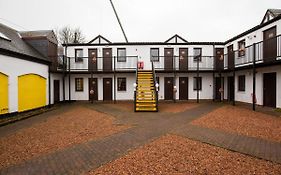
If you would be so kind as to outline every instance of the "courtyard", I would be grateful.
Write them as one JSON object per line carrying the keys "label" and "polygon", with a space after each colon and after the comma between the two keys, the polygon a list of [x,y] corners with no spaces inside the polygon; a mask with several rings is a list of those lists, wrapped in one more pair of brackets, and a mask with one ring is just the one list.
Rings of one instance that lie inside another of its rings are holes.
{"label": "courtyard", "polygon": [[4,126],[0,127],[0,174],[281,174],[281,114],[259,106],[257,112],[253,111],[243,105],[232,106],[228,104],[209,102],[203,102],[199,104],[191,102],[179,102],[175,103],[161,102],[159,106],[159,112],[133,113],[133,102],[101,103],[76,102],[68,104],[62,104],[54,107],[54,109],[39,115]]}

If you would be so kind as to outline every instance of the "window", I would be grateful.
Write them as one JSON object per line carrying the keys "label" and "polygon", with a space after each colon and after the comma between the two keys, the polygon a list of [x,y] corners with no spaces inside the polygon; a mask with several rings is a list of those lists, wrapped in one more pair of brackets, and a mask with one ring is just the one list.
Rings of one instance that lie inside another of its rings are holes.
{"label": "window", "polygon": [[194,77],[193,85],[193,89],[196,90],[202,90],[202,77]]}
{"label": "window", "polygon": [[83,49],[75,49],[75,62],[83,62]]}
{"label": "window", "polygon": [[117,51],[117,62],[126,62],[126,49],[124,48],[118,48]]}
{"label": "window", "polygon": [[245,75],[241,75],[239,76],[238,77],[238,91],[245,91]]}
{"label": "window", "polygon": [[78,91],[83,91],[83,78],[75,78],[75,90]]}
{"label": "window", "polygon": [[126,91],[126,78],[119,78],[117,79],[118,85],[118,91]]}
{"label": "window", "polygon": [[151,48],[150,53],[152,62],[153,61],[159,61],[159,48]]}
{"label": "window", "polygon": [[239,41],[238,44],[238,56],[240,57],[245,56],[245,40],[241,40],[243,41]]}
{"label": "window", "polygon": [[198,62],[197,61],[198,58],[201,63],[202,60],[202,56],[201,58],[202,54],[202,48],[194,48],[194,61]]}

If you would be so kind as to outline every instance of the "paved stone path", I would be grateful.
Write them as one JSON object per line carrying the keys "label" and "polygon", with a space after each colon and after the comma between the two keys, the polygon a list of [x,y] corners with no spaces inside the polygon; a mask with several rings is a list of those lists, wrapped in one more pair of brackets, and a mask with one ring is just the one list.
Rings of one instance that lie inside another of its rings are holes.
{"label": "paved stone path", "polygon": [[190,124],[186,127],[179,128],[172,133],[179,135],[187,137],[191,139],[210,144],[219,147],[223,148],[248,155],[259,158],[267,160],[281,164],[281,143],[277,142],[269,141],[262,139],[254,137],[250,137],[236,134],[228,133],[221,131],[216,130],[207,128],[204,128]]}
{"label": "paved stone path", "polygon": [[97,105],[87,105],[85,106],[103,112],[108,113],[117,117],[117,123],[123,124],[133,124],[134,127],[116,134],[97,140],[90,141],[85,143],[74,145],[65,149],[44,155],[4,169],[0,169],[0,174],[80,174],[96,168],[106,163],[124,155],[129,151],[152,141],[168,133],[172,133],[176,134],[235,151],[280,163],[281,151],[281,143],[275,143],[255,138],[230,134],[215,130],[195,126],[188,124],[193,120],[205,114],[210,112],[220,106],[220,104],[212,103],[206,103],[184,112],[174,114],[170,113],[137,113],[121,111],[115,108],[110,108],[106,105],[101,104]]}

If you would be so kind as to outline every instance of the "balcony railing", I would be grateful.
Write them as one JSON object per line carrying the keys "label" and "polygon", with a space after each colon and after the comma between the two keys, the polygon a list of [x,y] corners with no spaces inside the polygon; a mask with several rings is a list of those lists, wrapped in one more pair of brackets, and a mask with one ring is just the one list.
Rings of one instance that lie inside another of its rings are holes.
{"label": "balcony railing", "polygon": [[[157,57],[153,57],[152,59],[154,63],[155,70],[160,71],[190,71],[194,70],[194,71],[198,69],[202,71],[213,70],[214,70],[214,57],[212,56],[201,56],[197,57],[193,56],[161,56]],[[195,59],[198,58],[200,59]],[[199,64],[198,62],[199,60]]]}
{"label": "balcony railing", "polygon": [[256,64],[269,63],[273,63],[281,60],[281,35],[262,41],[246,47],[243,49],[233,51],[224,55],[224,69],[232,69],[238,67],[246,66],[248,65],[252,65],[254,59]]}
{"label": "balcony railing", "polygon": [[78,71],[85,71],[94,72],[109,71],[107,72],[116,71],[135,71],[137,63],[138,57],[139,56],[125,56],[121,58],[121,56],[119,60],[115,56],[111,57],[63,57],[58,59],[58,70],[73,71],[73,72]]}

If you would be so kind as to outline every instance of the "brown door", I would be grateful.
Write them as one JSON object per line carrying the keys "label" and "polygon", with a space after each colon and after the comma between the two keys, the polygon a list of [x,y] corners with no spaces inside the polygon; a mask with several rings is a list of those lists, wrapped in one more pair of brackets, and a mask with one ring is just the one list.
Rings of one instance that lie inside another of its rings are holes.
{"label": "brown door", "polygon": [[173,48],[165,48],[164,51],[164,66],[165,70],[171,70],[169,71],[173,70],[173,58],[174,52]]}
{"label": "brown door", "polygon": [[112,78],[103,78],[103,100],[106,101],[111,101],[112,99]]}
{"label": "brown door", "polygon": [[[98,101],[98,82],[97,78],[89,78],[89,100],[92,101],[92,100],[94,101]],[[92,90],[92,94],[91,92]]]}
{"label": "brown door", "polygon": [[180,48],[179,51],[179,70],[188,70],[188,49],[186,48]]}
{"label": "brown door", "polygon": [[263,104],[264,106],[273,107],[275,108],[276,106],[276,73],[265,73],[263,77],[263,87],[264,85],[263,92]]}
{"label": "brown door", "polygon": [[228,58],[228,69],[232,69],[230,70],[234,69],[234,56],[233,45],[231,45],[227,47],[228,54],[227,52]]}
{"label": "brown door", "polygon": [[216,48],[215,51],[216,52],[215,55],[216,53],[215,60],[215,69],[218,71],[222,71],[224,68],[224,49],[222,48]]}
{"label": "brown door", "polygon": [[97,67],[98,63],[97,64],[98,60],[98,54],[97,49],[89,49],[88,52],[88,65],[89,71],[97,71]]}
{"label": "brown door", "polygon": [[222,85],[222,78],[218,77],[216,77],[215,80],[215,99],[217,100],[221,100],[221,94],[220,89],[223,88]]}
{"label": "brown door", "polygon": [[277,46],[276,31],[276,27],[273,27],[263,32],[263,57],[265,62],[271,62],[276,60],[277,52]]}
{"label": "brown door", "polygon": [[60,81],[58,80],[54,80],[54,103],[59,103],[60,101]]}
{"label": "brown door", "polygon": [[233,101],[234,99],[234,77],[232,76],[227,78],[229,79],[227,80],[228,84],[228,101]]}
{"label": "brown door", "polygon": [[173,100],[173,86],[174,82],[172,81],[174,81],[173,77],[166,77],[164,78],[165,84],[164,89],[165,87],[164,94],[164,99],[167,100]]}
{"label": "brown door", "polygon": [[180,77],[179,80],[179,100],[188,100],[188,77]]}
{"label": "brown door", "polygon": [[103,70],[106,71],[112,71],[112,49],[110,48],[104,48],[103,51]]}

